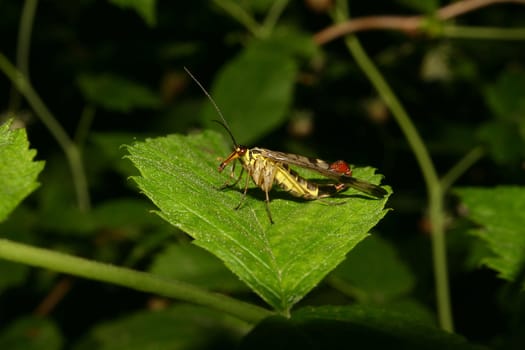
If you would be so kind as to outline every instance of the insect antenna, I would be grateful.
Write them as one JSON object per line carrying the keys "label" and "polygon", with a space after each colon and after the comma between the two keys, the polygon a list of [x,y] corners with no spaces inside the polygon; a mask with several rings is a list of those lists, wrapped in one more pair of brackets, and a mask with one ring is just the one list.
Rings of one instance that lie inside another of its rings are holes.
{"label": "insect antenna", "polygon": [[194,76],[186,67],[183,67],[186,72],[191,78],[200,88],[211,102],[214,108],[222,120],[213,120],[225,128],[231,138],[234,145],[235,147],[239,146],[235,139],[228,124],[227,123],[220,109],[214,100],[208,92],[204,87]]}

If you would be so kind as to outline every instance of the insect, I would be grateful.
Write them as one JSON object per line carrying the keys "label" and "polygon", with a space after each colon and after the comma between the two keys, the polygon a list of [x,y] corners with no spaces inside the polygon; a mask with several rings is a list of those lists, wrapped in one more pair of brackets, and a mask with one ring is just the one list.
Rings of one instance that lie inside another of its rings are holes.
{"label": "insect", "polygon": [[[266,209],[269,220],[273,225],[274,221],[271,214],[269,192],[275,184],[294,196],[309,200],[313,200],[332,196],[350,187],[377,198],[383,198],[388,192],[377,185],[352,177],[351,167],[345,161],[339,160],[331,163],[318,159],[256,147],[251,148],[238,144],[218,106],[207,91],[194,76],[190,73],[188,69],[184,68],[188,74],[197,84],[209,99],[222,120],[214,120],[225,128],[233,143],[235,150],[218,166],[218,171],[222,172],[227,165],[237,160],[241,163],[242,167],[240,175],[234,183],[226,186],[232,186],[238,183],[245,170],[248,174],[244,188],[243,197],[235,209],[239,209],[246,197],[250,177],[265,194]],[[311,170],[335,181],[331,183],[319,183],[303,178],[289,166],[292,165]],[[235,163],[232,164],[232,175],[234,169]]]}

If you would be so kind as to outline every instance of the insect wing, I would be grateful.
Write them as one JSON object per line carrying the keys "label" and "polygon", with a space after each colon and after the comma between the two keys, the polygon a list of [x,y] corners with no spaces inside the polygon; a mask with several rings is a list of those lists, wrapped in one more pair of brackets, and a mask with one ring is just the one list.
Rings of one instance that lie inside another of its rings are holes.
{"label": "insect wing", "polygon": [[318,172],[324,176],[329,177],[334,179],[338,179],[345,175],[332,167],[332,163],[329,163],[323,160],[299,155],[295,154],[276,151],[274,151],[262,148],[253,148],[253,150],[257,150],[261,155],[265,157],[281,163],[294,165],[311,170]]}
{"label": "insect wing", "polygon": [[289,153],[281,152],[260,148],[252,148],[263,156],[278,162],[286,164],[291,164],[318,172],[322,175],[333,179],[341,183],[343,183],[358,190],[371,195],[377,198],[383,198],[388,192],[381,187],[359,179],[351,176],[351,170],[347,163],[343,161],[337,161],[333,163],[329,163],[323,160]]}

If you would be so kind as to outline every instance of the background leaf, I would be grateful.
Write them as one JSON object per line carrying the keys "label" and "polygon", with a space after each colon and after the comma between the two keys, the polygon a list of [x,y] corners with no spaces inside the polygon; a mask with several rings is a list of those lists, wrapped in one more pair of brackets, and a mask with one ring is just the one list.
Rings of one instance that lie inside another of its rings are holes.
{"label": "background leaf", "polygon": [[499,119],[503,120],[520,122],[523,126],[525,124],[524,120],[525,116],[525,101],[523,98],[523,91],[525,91],[525,71],[519,70],[511,71],[501,74],[495,82],[487,86],[484,93],[488,104],[495,116]]}
{"label": "background leaf", "polygon": [[162,253],[157,254],[149,270],[151,272],[166,277],[190,283],[208,289],[225,292],[247,291],[247,287],[230,271],[228,270],[220,260],[208,252],[196,246],[188,244],[172,244],[165,248]]}
{"label": "background leaf", "polygon": [[[284,121],[287,111],[291,104],[295,79],[298,67],[286,51],[276,50],[269,46],[259,45],[253,48],[248,47],[235,58],[222,68],[214,82],[211,91],[211,95],[227,120],[233,134],[240,144],[249,144],[268,133]],[[216,124],[210,121],[220,118],[210,102],[204,106],[203,119],[205,125],[216,128]]]}
{"label": "background leaf", "polygon": [[512,123],[499,120],[487,121],[478,127],[477,134],[478,138],[486,145],[489,154],[494,161],[500,164],[510,163],[511,164],[515,164],[521,160],[525,155],[525,144],[524,139],[520,134],[520,130]]}
{"label": "background leaf", "polygon": [[210,344],[221,344],[226,348],[233,348],[236,340],[246,329],[246,325],[240,321],[229,316],[200,307],[183,305],[176,305],[166,309],[157,311],[146,311],[124,316],[118,319],[103,323],[93,328],[86,337],[75,346],[75,350],[94,349],[104,350],[165,349],[180,350],[191,349],[208,349]]}
{"label": "background leaf", "polygon": [[495,82],[487,86],[484,92],[487,103],[492,112],[494,118],[481,124],[478,128],[477,134],[480,140],[484,142],[488,149],[490,156],[497,162],[501,164],[508,163],[514,165],[519,163],[525,156],[525,100],[523,96],[525,89],[525,72],[521,70],[509,71],[501,74]]}
{"label": "background leaf", "polygon": [[26,317],[18,319],[0,332],[0,348],[14,350],[58,350],[62,349],[63,343],[62,337],[59,330],[55,324],[49,320],[37,317]]}
{"label": "background leaf", "polygon": [[370,305],[356,305],[354,306],[331,306],[303,308],[294,313],[291,319],[285,319],[281,317],[272,317],[265,320],[255,327],[243,340],[240,349],[268,349],[283,348],[279,341],[286,340],[286,349],[346,349],[350,348],[375,350],[376,349],[395,349],[406,350],[433,349],[437,350],[446,349],[466,350],[483,349],[469,343],[461,337],[418,322],[409,315],[402,313],[390,311]]}
{"label": "background leaf", "polygon": [[132,9],[140,15],[146,23],[150,26],[154,26],[156,23],[156,13],[155,8],[157,1],[155,0],[108,0],[113,4],[122,8],[128,8]]}
{"label": "background leaf", "polygon": [[394,249],[387,241],[383,240],[377,236],[371,236],[359,244],[349,253],[347,258],[332,272],[330,280],[333,286],[339,289],[343,292],[347,292],[352,296],[363,302],[370,301],[383,303],[407,293],[414,287],[414,276],[403,261],[398,257]]}
{"label": "background leaf", "polygon": [[460,197],[468,211],[468,217],[481,227],[471,231],[486,243],[494,255],[484,257],[483,262],[491,268],[497,271],[501,277],[510,280],[516,278],[518,273],[523,271],[525,262],[525,214],[525,188],[514,186],[499,186],[492,188],[460,188],[455,191]]}
{"label": "background leaf", "polygon": [[111,74],[103,74],[95,75],[83,74],[78,77],[78,84],[85,98],[92,103],[98,106],[111,110],[124,113],[129,112],[137,108],[157,108],[160,104],[160,100],[159,96],[144,86],[130,80]]}
{"label": "background leaf", "polygon": [[[340,195],[346,202],[342,205],[328,205],[319,201],[304,201],[291,198],[285,193],[272,191],[271,208],[276,224],[269,223],[260,189],[249,191],[248,198],[238,211],[232,209],[238,205],[241,195],[237,189],[221,191],[217,189],[228,179],[228,175],[217,173],[218,158],[229,153],[224,139],[214,131],[189,136],[173,135],[167,137],[147,140],[129,147],[130,159],[140,171],[142,177],[133,177],[141,189],[160,209],[159,215],[194,238],[194,243],[208,250],[221,259],[236,274],[267,302],[277,310],[288,310],[317,284],[321,279],[344,259],[346,253],[365,237],[367,233],[386,213],[383,207],[387,199],[377,200],[364,197],[350,190]],[[354,170],[355,177],[379,183],[381,177],[370,168]],[[332,203],[340,203],[343,199],[331,199]]]}
{"label": "background leaf", "polygon": [[10,130],[11,122],[7,122],[0,126],[0,222],[5,220],[9,214],[21,201],[38,187],[37,177],[44,167],[44,162],[38,161],[39,162],[32,161],[36,154],[36,150],[30,150],[25,129]]}

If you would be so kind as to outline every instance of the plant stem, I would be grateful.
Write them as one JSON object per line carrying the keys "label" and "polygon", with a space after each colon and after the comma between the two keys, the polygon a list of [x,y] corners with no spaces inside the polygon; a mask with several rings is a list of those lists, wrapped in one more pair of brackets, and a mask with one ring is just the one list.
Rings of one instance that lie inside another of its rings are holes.
{"label": "plant stem", "polygon": [[269,310],[216,293],[209,292],[200,288],[178,281],[163,278],[147,273],[93,261],[45,249],[38,248],[0,238],[0,258],[60,272],[103,282],[107,282],[141,291],[178,299],[197,304],[207,306],[228,313],[248,322],[255,323],[273,314]]}
{"label": "plant stem", "polygon": [[381,97],[389,107],[394,117],[406,138],[416,158],[425,181],[428,196],[430,217],[432,232],[431,236],[435,284],[439,323],[442,329],[452,332],[453,326],[449,293],[445,239],[443,226],[444,222],[443,194],[437,174],[427,149],[410,118],[390,87],[366,54],[356,37],[352,36],[345,39],[346,44],[361,68],[375,87]]}
{"label": "plant stem", "polygon": [[268,36],[271,32],[275,26],[280,16],[288,4],[289,0],[276,0],[270,8],[262,25],[261,31],[264,36]]}
{"label": "plant stem", "polygon": [[361,303],[367,303],[371,301],[369,295],[363,291],[355,287],[349,283],[340,278],[333,276],[329,276],[325,281],[333,288],[346,296],[354,299]]}
{"label": "plant stem", "polygon": [[260,24],[249,14],[239,5],[235,1],[227,0],[212,0],[216,5],[220,7],[233,18],[243,25],[249,31],[256,37],[260,37],[262,33],[261,32]]}
{"label": "plant stem", "polygon": [[[345,44],[361,69],[368,78],[391,111],[393,116],[404,134],[417,160],[425,182],[428,194],[430,218],[432,229],[432,246],[434,273],[436,288],[436,298],[439,324],[442,329],[452,332],[453,328],[448,281],[446,250],[444,231],[444,219],[443,196],[441,185],[429,153],[408,114],[395,94],[372,61],[366,53],[355,35],[345,37]],[[335,15],[337,21],[347,21],[347,12],[340,9],[346,8],[346,3],[340,0]]]}
{"label": "plant stem", "polygon": [[460,176],[476,162],[485,155],[484,149],[480,146],[473,149],[468,153],[453,166],[441,179],[441,186],[443,191],[447,191],[457,180]]}
{"label": "plant stem", "polygon": [[[19,70],[29,79],[29,57],[31,38],[33,24],[37,6],[38,4],[38,0],[26,0],[22,9],[22,11],[19,28],[17,44],[16,63]],[[15,88],[11,88],[10,97],[8,110],[11,112],[15,112],[19,107],[21,99],[20,94]]]}
{"label": "plant stem", "polygon": [[69,164],[71,171],[77,199],[77,203],[80,210],[85,211],[89,210],[90,206],[90,202],[88,188],[81,155],[78,148],[52,114],[40,98],[30,83],[21,72],[12,65],[2,53],[0,53],[0,69],[11,81],[13,85],[17,87],[18,91],[24,96],[35,112],[59,144],[65,154]]}
{"label": "plant stem", "polygon": [[439,32],[440,36],[458,39],[480,39],[485,40],[489,39],[498,40],[525,40],[525,28],[508,28],[486,27],[465,26],[449,25],[444,25]]}
{"label": "plant stem", "polygon": [[18,41],[17,48],[17,56],[16,61],[18,69],[29,79],[29,56],[31,39],[32,29],[34,21],[36,10],[38,4],[38,0],[26,0],[23,7],[19,29]]}
{"label": "plant stem", "polygon": [[94,118],[96,108],[92,105],[86,105],[83,109],[80,118],[74,137],[74,141],[78,148],[82,149],[84,144],[86,140]]}

